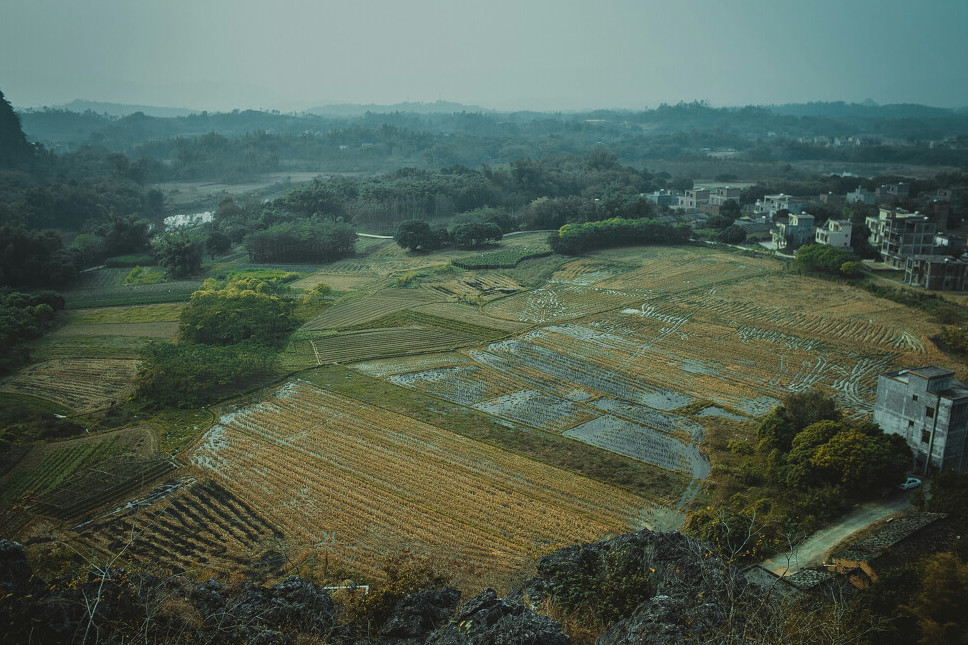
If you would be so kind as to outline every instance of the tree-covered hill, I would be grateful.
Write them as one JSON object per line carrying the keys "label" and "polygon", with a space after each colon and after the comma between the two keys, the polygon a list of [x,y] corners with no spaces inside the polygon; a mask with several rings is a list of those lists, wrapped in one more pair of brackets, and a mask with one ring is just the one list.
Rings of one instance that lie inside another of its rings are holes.
{"label": "tree-covered hill", "polygon": [[34,150],[22,129],[20,119],[0,90],[0,169],[19,165],[29,160],[33,155]]}

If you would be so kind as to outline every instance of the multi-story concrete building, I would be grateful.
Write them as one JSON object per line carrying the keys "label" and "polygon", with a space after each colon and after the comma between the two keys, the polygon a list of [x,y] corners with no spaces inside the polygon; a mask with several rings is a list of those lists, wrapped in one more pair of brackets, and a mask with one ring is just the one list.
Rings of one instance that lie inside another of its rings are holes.
{"label": "multi-story concrete building", "polygon": [[802,209],[809,199],[802,197],[798,197],[782,194],[765,195],[763,199],[756,202],[753,210],[755,215],[768,215],[772,217],[781,210],[785,210],[792,213],[799,213]]}
{"label": "multi-story concrete building", "polygon": [[823,244],[843,249],[849,249],[851,242],[852,223],[848,220],[839,220],[829,219],[823,227],[817,227],[815,234],[815,242],[818,244]]}
{"label": "multi-story concrete building", "polygon": [[709,203],[710,191],[707,189],[690,189],[684,191],[683,195],[678,197],[678,209],[690,212],[695,212],[700,206]]}
{"label": "multi-story concrete building", "polygon": [[670,207],[678,205],[679,195],[677,191],[663,190],[659,190],[644,196],[647,200],[660,206],[668,206]]}
{"label": "multi-story concrete building", "polygon": [[932,469],[949,469],[964,471],[968,465],[966,454],[968,435],[968,386],[954,379],[952,371],[935,366],[908,368],[884,373],[879,376],[874,411],[874,421],[885,432],[903,436],[914,453],[915,469],[926,474]]}
{"label": "multi-story concrete building", "polygon": [[848,204],[858,203],[868,205],[874,205],[876,202],[876,198],[875,193],[869,191],[862,186],[859,186],[854,192],[847,193],[846,200]]}
{"label": "multi-story concrete building", "polygon": [[726,187],[721,187],[715,189],[710,192],[708,202],[699,206],[700,211],[713,216],[720,215],[723,207],[728,201],[733,200],[738,206],[740,199],[742,189]]}
{"label": "multi-story concrete building", "polygon": [[742,190],[738,188],[727,187],[719,187],[712,191],[709,196],[709,204],[716,206],[723,206],[727,201],[732,200],[739,204]]}
{"label": "multi-story concrete building", "polygon": [[907,284],[931,290],[948,291],[965,291],[968,280],[968,262],[962,261],[946,255],[918,255],[905,258],[905,275],[904,280]]}
{"label": "multi-story concrete building", "polygon": [[814,226],[814,216],[807,213],[802,212],[798,214],[789,214],[787,222],[778,222],[771,233],[776,249],[795,248],[815,239]]}
{"label": "multi-story concrete building", "polygon": [[882,185],[875,190],[875,197],[878,204],[895,205],[901,199],[907,199],[910,195],[910,185],[903,182],[887,184]]}
{"label": "multi-story concrete building", "polygon": [[937,231],[936,222],[918,212],[911,213],[901,208],[893,208],[881,207],[878,217],[866,217],[865,222],[871,232],[869,239],[871,245],[878,249],[884,262],[898,269],[904,268],[906,258],[918,255],[934,255],[934,238]]}

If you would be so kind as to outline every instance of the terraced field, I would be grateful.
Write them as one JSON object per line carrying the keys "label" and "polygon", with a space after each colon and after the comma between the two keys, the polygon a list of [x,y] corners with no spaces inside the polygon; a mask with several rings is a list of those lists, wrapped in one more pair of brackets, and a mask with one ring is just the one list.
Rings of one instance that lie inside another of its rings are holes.
{"label": "terraced field", "polygon": [[[541,287],[483,305],[482,315],[532,325],[532,331],[462,352],[466,360],[407,370],[403,364],[366,363],[358,368],[390,382],[483,411],[513,426],[559,434],[666,469],[687,473],[697,482],[708,476],[710,465],[700,448],[710,414],[746,419],[767,413],[785,393],[820,387],[836,394],[847,413],[860,417],[871,412],[878,373],[902,365],[947,362],[926,338],[938,330],[917,313],[850,287],[778,272],[774,261],[706,250],[649,248],[608,252],[566,263]],[[683,495],[696,493],[693,485]]]}
{"label": "terraced field", "polygon": [[130,502],[74,527],[76,543],[89,552],[112,554],[125,545],[125,557],[162,570],[187,571],[200,580],[211,576],[243,573],[257,580],[278,576],[286,562],[279,530],[269,523],[259,511],[214,481],[198,481],[188,475],[156,486]]}

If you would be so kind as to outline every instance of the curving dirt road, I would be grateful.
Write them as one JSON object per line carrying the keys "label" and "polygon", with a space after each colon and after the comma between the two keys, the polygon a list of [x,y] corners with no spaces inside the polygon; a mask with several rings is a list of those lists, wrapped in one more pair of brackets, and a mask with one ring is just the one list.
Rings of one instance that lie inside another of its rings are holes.
{"label": "curving dirt road", "polygon": [[825,557],[841,542],[855,533],[882,519],[911,508],[910,492],[906,492],[885,501],[868,503],[860,506],[840,519],[834,524],[815,533],[789,552],[778,554],[762,562],[760,565],[779,576],[789,575],[801,569],[822,563]]}

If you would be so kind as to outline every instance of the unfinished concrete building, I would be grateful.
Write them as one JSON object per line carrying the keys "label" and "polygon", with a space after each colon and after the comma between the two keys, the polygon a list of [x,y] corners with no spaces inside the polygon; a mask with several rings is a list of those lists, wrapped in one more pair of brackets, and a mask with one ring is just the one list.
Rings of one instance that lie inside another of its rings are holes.
{"label": "unfinished concrete building", "polygon": [[968,386],[954,379],[953,371],[935,366],[899,369],[879,375],[873,420],[886,432],[904,436],[914,455],[914,466],[917,471],[927,474],[930,470],[941,469],[965,470],[968,465],[966,458],[966,442],[968,438]]}
{"label": "unfinished concrete building", "polygon": [[905,263],[905,275],[904,280],[907,284],[931,290],[946,291],[964,291],[968,282],[968,262],[947,256],[935,255],[917,255],[906,258]]}

